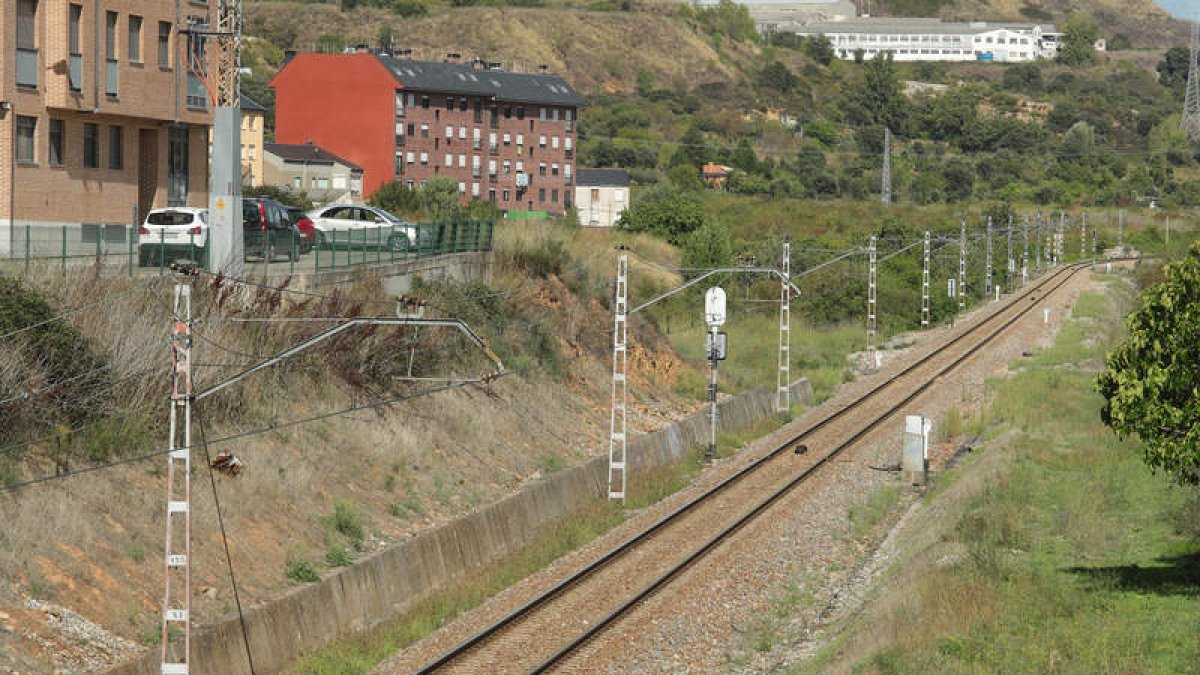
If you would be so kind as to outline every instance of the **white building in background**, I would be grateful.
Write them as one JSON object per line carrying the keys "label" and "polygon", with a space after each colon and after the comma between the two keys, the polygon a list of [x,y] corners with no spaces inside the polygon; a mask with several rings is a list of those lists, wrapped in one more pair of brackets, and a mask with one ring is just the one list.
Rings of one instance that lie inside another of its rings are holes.
{"label": "white building in background", "polygon": [[596,227],[613,227],[629,203],[629,174],[623,169],[578,169],[575,190],[575,203],[581,225]]}
{"label": "white building in background", "polygon": [[1037,24],[972,22],[968,23],[944,22],[938,19],[870,18],[857,18],[853,20],[812,23],[796,28],[795,32],[802,36],[824,35],[830,40],[837,56],[851,61],[860,50],[864,58],[869,59],[881,53],[891,53],[895,61],[976,61],[1023,62],[1052,57],[1057,54],[1060,36],[1054,26]]}

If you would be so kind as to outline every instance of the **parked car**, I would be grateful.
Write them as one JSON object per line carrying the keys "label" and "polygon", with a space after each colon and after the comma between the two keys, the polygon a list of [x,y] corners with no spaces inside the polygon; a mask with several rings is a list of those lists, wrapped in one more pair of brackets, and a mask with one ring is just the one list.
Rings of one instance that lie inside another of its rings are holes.
{"label": "parked car", "polygon": [[296,231],[300,244],[300,254],[306,254],[312,251],[316,243],[316,231],[313,222],[301,208],[288,206],[287,209],[292,225],[292,229]]}
{"label": "parked car", "polygon": [[177,258],[184,258],[203,263],[206,259],[208,232],[208,209],[195,207],[171,207],[150,210],[138,231],[138,266],[147,266],[153,261],[164,265]]}
{"label": "parked car", "polygon": [[415,224],[402,220],[382,209],[368,205],[358,204],[354,205],[332,205],[311,210],[307,213],[317,231],[318,245],[329,246],[341,241],[347,244],[371,245],[376,243],[393,251],[406,251],[417,244],[417,228]]}
{"label": "parked car", "polygon": [[243,236],[244,256],[249,257],[257,257],[269,262],[281,253],[286,254],[290,262],[298,259],[300,247],[299,237],[293,235],[292,223],[285,206],[274,199],[262,197],[254,197],[242,199],[243,219]]}

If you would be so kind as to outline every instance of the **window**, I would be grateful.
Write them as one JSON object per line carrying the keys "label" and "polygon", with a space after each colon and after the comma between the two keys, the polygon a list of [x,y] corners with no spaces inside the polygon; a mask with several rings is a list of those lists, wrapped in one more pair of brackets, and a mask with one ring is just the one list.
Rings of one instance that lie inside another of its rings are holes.
{"label": "window", "polygon": [[98,125],[93,123],[85,123],[83,131],[83,164],[85,168],[98,168]]}
{"label": "window", "polygon": [[468,101],[466,97],[459,97],[459,110],[462,112],[466,112],[468,109]]}
{"label": "window", "polygon": [[445,159],[444,166],[449,168],[454,166],[454,156],[449,153],[445,155]]}
{"label": "window", "polygon": [[551,165],[551,175],[554,176],[558,176],[559,174],[559,165],[556,163]]}
{"label": "window", "polygon": [[472,183],[472,191],[471,193],[473,197],[478,197],[480,194],[480,183]]}
{"label": "window", "polygon": [[110,62],[116,60],[117,56],[116,33],[117,33],[118,13],[111,11],[106,11],[105,34],[105,58]]}
{"label": "window", "polygon": [[539,163],[539,175],[544,176],[546,175],[546,165],[543,161],[543,163]]}
{"label": "window", "polygon": [[539,188],[538,193],[538,202],[545,202],[546,196],[546,192],[545,188]]}
{"label": "window", "polygon": [[523,106],[518,106],[516,109],[516,116],[518,120],[525,120],[525,110]]}
{"label": "window", "polygon": [[76,4],[71,4],[69,8],[68,39],[68,48],[71,55],[80,55],[81,51],[80,40],[82,5]]}
{"label": "window", "polygon": [[16,10],[16,49],[17,73],[16,82],[17,86],[37,87],[39,82],[39,74],[41,67],[38,54],[36,33],[37,29],[36,20],[38,5],[38,0],[18,0]]}
{"label": "window", "polygon": [[552,108],[552,120],[555,121],[559,121],[559,116],[560,112],[558,108],[554,108],[553,110]]}
{"label": "window", "polygon": [[448,140],[453,138],[454,134],[454,127],[449,125],[445,126],[445,136]]}
{"label": "window", "polygon": [[511,164],[510,160],[503,160],[502,169],[503,169],[503,173],[507,175],[511,173]]}
{"label": "window", "polygon": [[407,96],[407,107],[411,108],[415,107],[416,103],[415,94],[409,93]]}
{"label": "window", "polygon": [[541,108],[540,109],[540,120],[542,121],[546,121],[547,119],[547,109],[543,107]]}
{"label": "window", "polygon": [[560,138],[557,136],[555,136],[551,138],[552,144],[551,142],[551,146],[554,150],[559,148],[559,144]]}
{"label": "window", "polygon": [[23,163],[35,163],[35,142],[37,117],[17,115],[15,120],[16,126],[16,161]]}
{"label": "window", "polygon": [[169,22],[160,21],[158,24],[158,52],[157,57],[159,68],[168,69],[171,67],[171,52],[170,43],[172,24]]}
{"label": "window", "polygon": [[459,182],[458,185],[459,193],[461,194],[465,194],[466,190],[466,186],[465,182]]}
{"label": "window", "polygon": [[49,119],[49,128],[48,163],[52,166],[63,166],[64,121],[60,119]]}
{"label": "window", "polygon": [[458,157],[458,168],[466,168],[466,155],[461,153]]}
{"label": "window", "polygon": [[545,148],[547,144],[547,140],[546,136],[543,135],[539,137],[539,147],[544,148]]}
{"label": "window", "polygon": [[420,130],[420,138],[429,138],[429,124],[422,124]]}
{"label": "window", "polygon": [[599,188],[592,188],[590,191],[590,196],[592,201],[599,201]]}
{"label": "window", "polygon": [[301,180],[302,180],[300,176],[295,176],[292,181],[292,185],[294,189],[298,190],[302,189],[302,184]]}
{"label": "window", "polygon": [[455,106],[455,99],[451,96],[447,96],[445,102],[445,109],[448,111],[453,111]]}
{"label": "window", "polygon": [[421,96],[421,107],[427,110],[430,106],[430,98],[427,96]]}
{"label": "window", "polygon": [[415,153],[410,151],[406,153],[406,162],[409,164],[415,163]]}
{"label": "window", "polygon": [[518,160],[516,163],[516,171],[519,173],[523,173],[524,171],[523,161]]}
{"label": "window", "polygon": [[493,187],[488,190],[488,198],[489,202],[494,203],[496,202],[496,191]]}
{"label": "window", "polygon": [[524,145],[524,138],[523,134],[517,134],[516,137],[516,144],[519,148]]}
{"label": "window", "polygon": [[551,203],[558,203],[558,196],[559,192],[558,189],[551,189]]}
{"label": "window", "polygon": [[424,152],[420,153],[420,162],[423,166],[428,164],[428,154]]}
{"label": "window", "polygon": [[510,190],[505,188],[502,192],[502,200],[506,202],[510,200]]}
{"label": "window", "polygon": [[458,138],[464,140],[467,138],[467,131],[466,127],[459,127],[458,132]]}
{"label": "window", "polygon": [[108,148],[108,168],[114,170],[121,170],[123,167],[123,139],[122,128],[118,126],[108,126],[108,137],[109,141]]}
{"label": "window", "polygon": [[316,180],[318,189],[325,190],[329,189],[329,181],[328,177],[318,177]]}
{"label": "window", "polygon": [[509,133],[505,133],[504,135],[503,133],[503,143],[505,146],[509,146],[511,142],[511,136]]}

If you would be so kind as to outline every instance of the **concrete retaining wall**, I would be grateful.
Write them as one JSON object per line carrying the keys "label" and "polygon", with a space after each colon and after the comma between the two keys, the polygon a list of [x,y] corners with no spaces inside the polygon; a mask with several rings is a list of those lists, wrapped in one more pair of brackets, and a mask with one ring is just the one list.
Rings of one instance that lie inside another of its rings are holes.
{"label": "concrete retaining wall", "polygon": [[[360,632],[401,615],[434,592],[460,580],[531,542],[544,528],[606,494],[607,456],[598,457],[574,468],[559,471],[495,503],[373,555],[316,583],[297,588],[278,600],[245,613],[256,671],[261,674],[279,671],[298,655],[318,649],[341,636]],[[709,428],[706,412],[698,412],[669,427],[630,440],[631,482],[640,472],[680,460],[689,448],[708,444]],[[192,638],[192,675],[250,675],[241,629],[236,619],[197,631]],[[774,394],[760,387],[720,403],[720,431],[736,431],[774,413]],[[158,649],[152,649],[145,657],[110,670],[113,675],[157,675],[160,670]],[[809,381],[803,378],[791,386],[793,401],[811,403],[814,397]]]}

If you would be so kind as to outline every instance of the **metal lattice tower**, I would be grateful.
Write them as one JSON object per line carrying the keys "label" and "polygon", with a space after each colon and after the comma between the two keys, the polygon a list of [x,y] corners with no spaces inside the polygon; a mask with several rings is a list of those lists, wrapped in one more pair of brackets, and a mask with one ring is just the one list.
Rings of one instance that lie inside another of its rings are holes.
{"label": "metal lattice tower", "polygon": [[1086,224],[1086,211],[1081,216],[1080,239],[1080,261],[1084,260],[1086,256],[1087,229]]}
{"label": "metal lattice tower", "polygon": [[620,253],[617,259],[617,274],[614,308],[613,360],[609,449],[608,492],[610,499],[624,499],[627,480],[627,366],[628,254]]}
{"label": "metal lattice tower", "polygon": [[1092,235],[1092,270],[1095,270],[1096,261],[1098,250],[1098,236],[1097,229],[1093,228],[1091,233]]}
{"label": "metal lattice tower", "polygon": [[1007,259],[1005,275],[1005,288],[1007,292],[1012,292],[1012,278],[1015,272],[1015,264],[1013,244],[1013,219],[1010,214],[1006,235],[1007,243]]}
{"label": "metal lattice tower", "polygon": [[1023,220],[1023,248],[1021,274],[1021,282],[1022,286],[1028,281],[1029,267],[1029,220],[1027,215]]}
{"label": "metal lattice tower", "polygon": [[[172,357],[172,390],[170,401],[165,538],[165,572],[162,622],[161,627],[161,672],[165,675],[187,675],[190,665],[191,547],[191,411],[192,399],[190,286],[178,283],[174,288],[174,304],[171,335]],[[182,637],[182,654],[171,653],[170,645],[178,635]]]}
{"label": "metal lattice tower", "polygon": [[1200,142],[1200,25],[1194,22],[1192,26],[1190,54],[1190,66],[1185,98],[1184,108],[1181,119],[1181,126],[1192,142]]}
{"label": "metal lattice tower", "polygon": [[959,267],[959,272],[956,292],[958,296],[958,307],[960,312],[965,309],[966,301],[966,269],[967,245],[967,228],[965,218],[961,224]]}
{"label": "metal lattice tower", "polygon": [[986,248],[985,271],[985,295],[991,298],[993,291],[993,252],[992,229],[992,218],[989,216],[987,220],[986,229]]}
{"label": "metal lattice tower", "polygon": [[1043,251],[1042,224],[1041,215],[1039,211],[1035,217],[1035,272],[1040,275],[1042,270]]}
{"label": "metal lattice tower", "polygon": [[931,234],[929,230],[926,230],[924,240],[923,270],[922,277],[922,290],[921,323],[922,328],[928,328],[930,322],[931,252]]}
{"label": "metal lattice tower", "polygon": [[875,368],[877,363],[877,257],[876,236],[871,236],[868,249],[869,259],[868,302],[868,318],[867,327],[868,341],[867,350],[871,368]]}
{"label": "metal lattice tower", "polygon": [[1053,265],[1056,267],[1062,263],[1064,251],[1065,227],[1065,212],[1060,211],[1060,221],[1054,235],[1054,246]]}
{"label": "metal lattice tower", "polygon": [[892,201],[892,178],[891,155],[891,135],[890,128],[886,127],[885,128],[882,186],[882,200],[884,204],[890,204]]}
{"label": "metal lattice tower", "polygon": [[781,264],[781,286],[779,324],[777,387],[777,395],[776,408],[777,412],[784,412],[790,409],[790,304],[791,300],[790,277],[790,242],[785,240],[783,244],[783,250]]}

